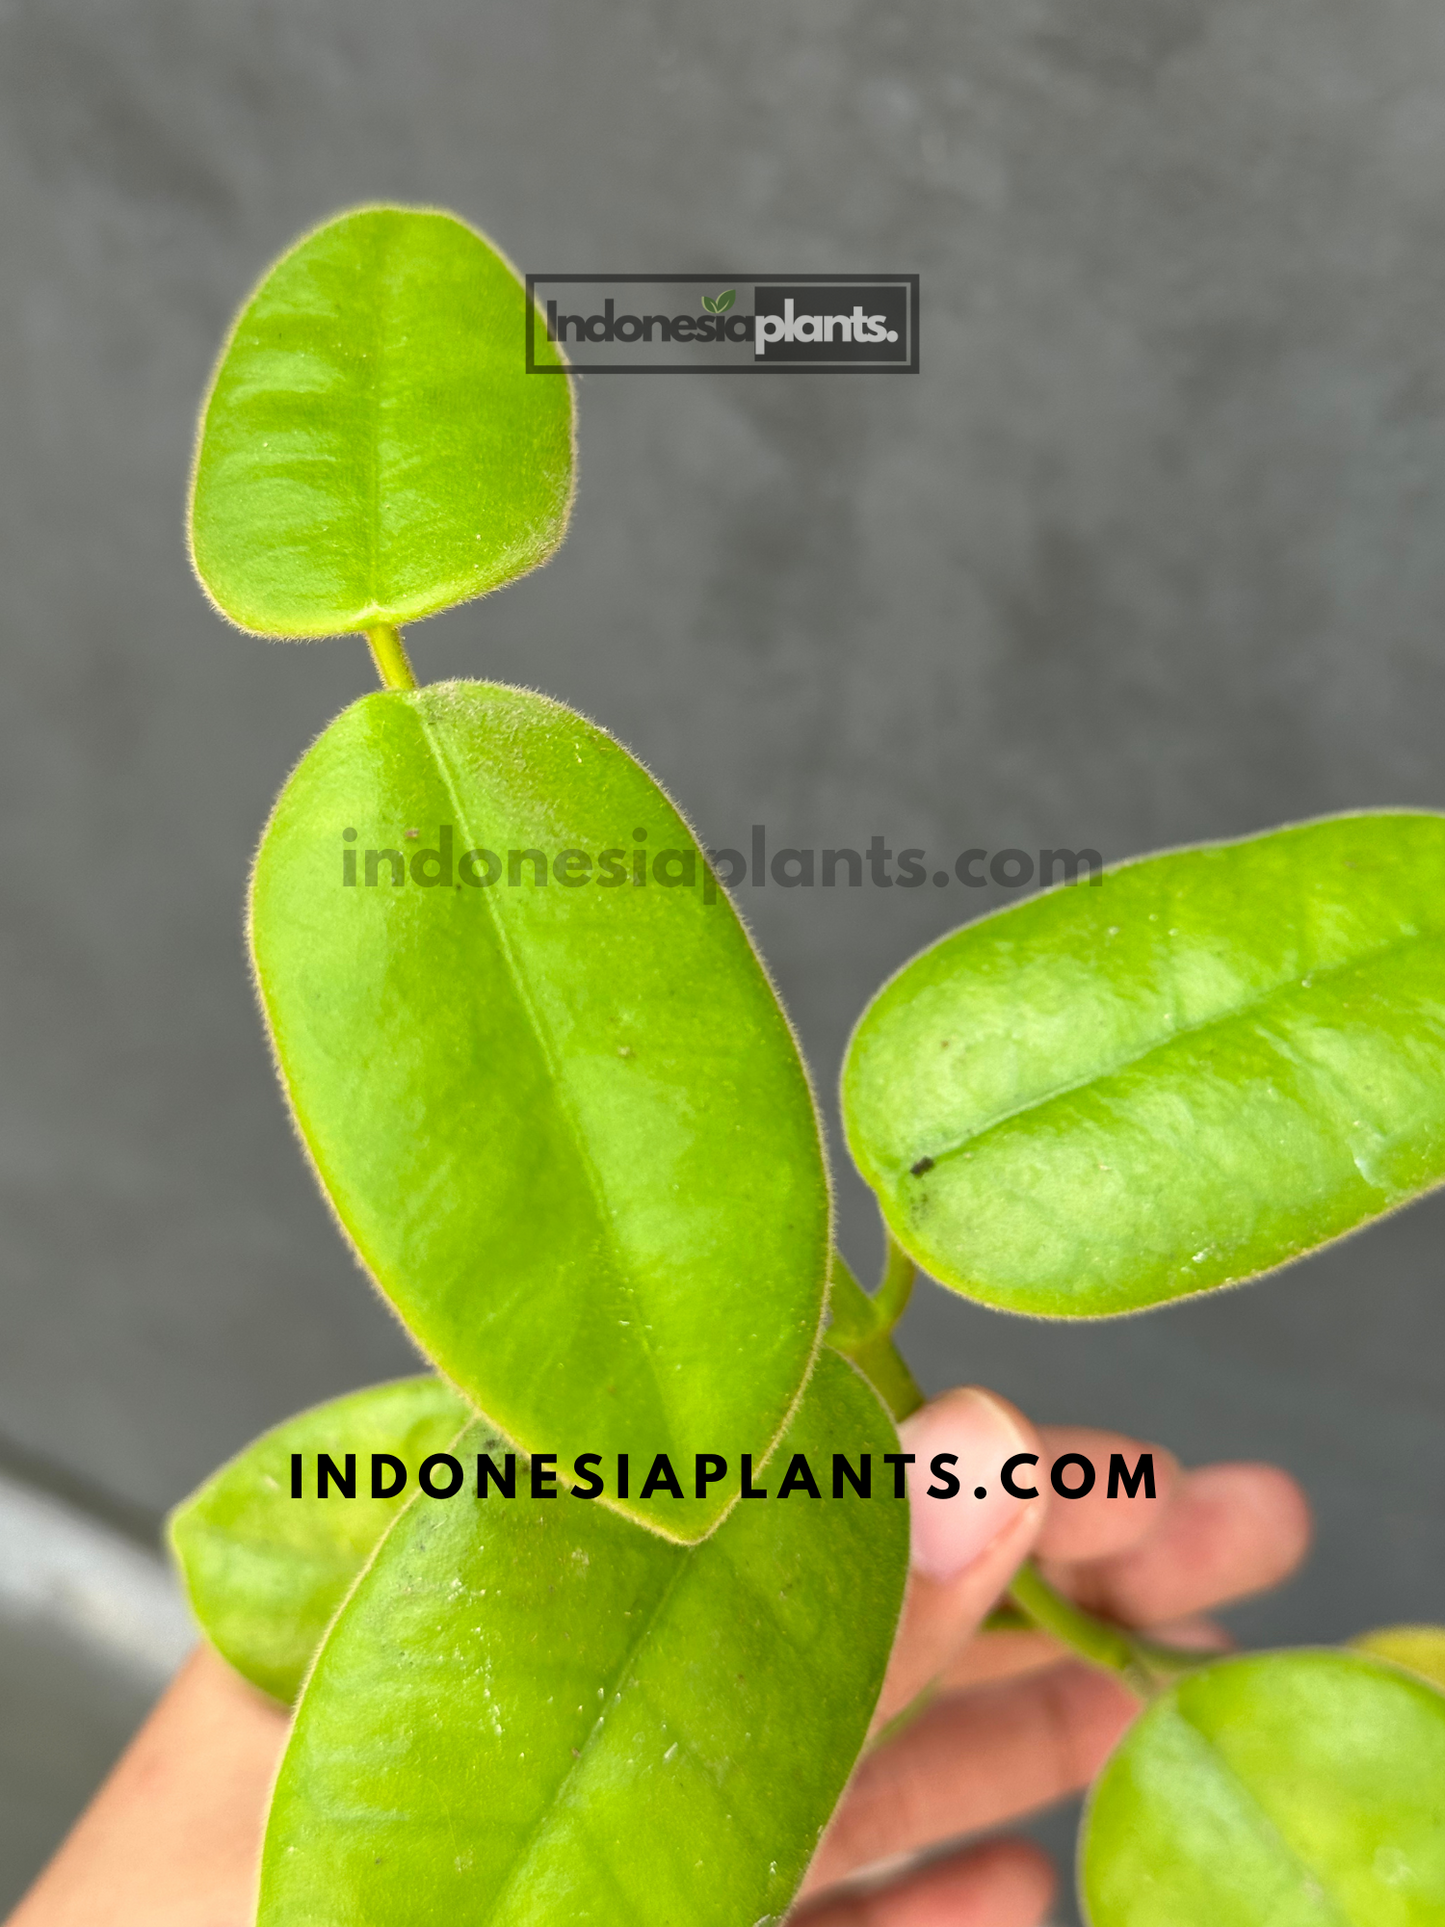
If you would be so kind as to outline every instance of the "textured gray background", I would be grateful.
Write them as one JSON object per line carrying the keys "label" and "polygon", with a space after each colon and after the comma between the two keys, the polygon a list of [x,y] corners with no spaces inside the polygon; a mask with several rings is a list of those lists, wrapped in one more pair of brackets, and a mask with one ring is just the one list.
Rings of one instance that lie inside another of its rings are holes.
{"label": "textured gray background", "polygon": [[[0,0],[0,547],[5,697],[0,705],[0,1458],[142,1530],[219,1459],[291,1408],[407,1366],[409,1350],[345,1255],[289,1139],[252,1009],[238,929],[246,862],[272,792],[310,737],[372,677],[360,643],[268,647],[222,628],[190,581],[179,531],[193,409],[226,318],[270,255],[336,206],[379,195],[453,204],[533,269],[901,269],[923,275],[923,374],[903,379],[584,381],[575,533],[541,576],[413,633],[418,670],[523,679],[583,707],[636,748],[717,843],[766,821],[776,843],[1093,844],[1110,857],[1357,804],[1436,804],[1445,598],[1445,18],[1431,0],[887,0],[465,4],[463,0]],[[1239,1621],[1250,1638],[1338,1636],[1372,1620],[1441,1611],[1445,1561],[1437,1203],[1259,1288],[1104,1329],[1044,1329],[925,1294],[906,1333],[927,1383],[982,1376],[1042,1416],[1111,1421],[1164,1437],[1188,1457],[1273,1455],[1306,1478],[1322,1527],[1309,1577]],[[882,974],[978,903],[961,892],[767,890],[743,899],[828,1089],[852,1018]],[[846,1244],[867,1265],[875,1241],[864,1197],[844,1183]],[[93,1768],[93,1746],[32,1836],[36,1855]]]}

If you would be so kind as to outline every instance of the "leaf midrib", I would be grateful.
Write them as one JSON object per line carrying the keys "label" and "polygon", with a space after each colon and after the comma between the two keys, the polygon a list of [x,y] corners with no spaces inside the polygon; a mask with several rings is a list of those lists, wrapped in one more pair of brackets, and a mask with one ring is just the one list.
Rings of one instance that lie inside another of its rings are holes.
{"label": "leaf midrib", "polygon": [[[1272,1003],[1302,989],[1301,977],[1292,977],[1270,988],[1260,998],[1178,1029],[1139,1050],[1124,1054],[1105,1067],[1057,1084],[995,1114],[962,1137],[928,1153],[934,1166],[942,1165],[1014,1119],[1043,1109],[1058,1099],[1109,1080],[1186,1040],[1266,1011]],[[1393,955],[1417,945],[1442,942],[1445,933],[1433,932],[1399,937],[1345,964],[1307,968],[1302,974],[1315,982],[1329,983],[1374,966]],[[895,1182],[909,1173],[909,1164],[900,1162],[890,1174]]]}
{"label": "leaf midrib", "polygon": [[[487,914],[512,987],[548,1072],[552,1091],[585,1176],[594,1212],[612,1259],[612,1269],[634,1314],[644,1311],[618,1238],[600,1173],[596,1167],[580,1120],[575,1113],[552,1040],[526,986],[508,932],[491,897],[484,893]],[[418,703],[406,702],[434,761],[459,826],[466,824],[469,847],[472,837],[469,814],[462,801],[458,780],[439,733]],[[647,1321],[639,1316],[632,1322],[638,1345],[648,1364],[670,1438],[676,1434],[674,1418],[655,1353],[647,1335]],[[630,1510],[622,1516],[637,1518]]]}
{"label": "leaf midrib", "polygon": [[546,1805],[510,1860],[487,1911],[477,1927],[490,1927],[551,1821],[558,1804],[596,1746],[610,1735],[606,1717],[619,1685],[633,1665],[638,1653],[651,1637],[677,1589],[690,1570],[692,1558],[698,1548],[673,1545],[678,1567],[668,1580],[646,1620],[604,1687],[603,1710],[584,1740],[577,1756],[556,1784]]}
{"label": "leaf midrib", "polygon": [[378,249],[377,295],[374,305],[375,325],[372,332],[364,402],[366,417],[365,441],[367,460],[365,473],[367,558],[365,617],[380,617],[383,610],[380,577],[381,531],[381,408],[382,368],[386,347],[387,325],[391,293],[388,272],[393,240],[391,224],[382,219]]}
{"label": "leaf midrib", "polygon": [[1308,1896],[1321,1902],[1322,1925],[1327,1920],[1335,1927],[1361,1927],[1353,1915],[1346,1911],[1332,1889],[1332,1879],[1313,1866],[1291,1844],[1253,1790],[1237,1771],[1211,1735],[1192,1719],[1182,1705],[1176,1701],[1175,1711],[1178,1718],[1197,1738],[1221,1777],[1225,1778],[1251,1813],[1256,1816],[1260,1833],[1277,1849],[1280,1859],[1298,1872],[1301,1883],[1317,1890]]}

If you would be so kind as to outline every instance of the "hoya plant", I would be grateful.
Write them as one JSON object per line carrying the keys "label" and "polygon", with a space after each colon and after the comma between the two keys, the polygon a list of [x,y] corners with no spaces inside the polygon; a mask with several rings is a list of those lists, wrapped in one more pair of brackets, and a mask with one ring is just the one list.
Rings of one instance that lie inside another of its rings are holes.
{"label": "hoya plant", "polygon": [[[227,339],[202,413],[189,514],[196,572],[223,616],[266,637],[366,636],[381,681],[322,732],[283,787],[256,854],[247,927],[262,1010],[295,1128],[345,1236],[434,1369],[303,1413],[241,1452],[173,1515],[170,1534],[198,1619],[219,1654],[295,1716],[271,1803],[258,1884],[261,1927],[519,1927],[585,1920],[603,1927],[758,1927],[784,1917],[867,1737],[903,1599],[909,1529],[895,1423],[922,1402],[891,1337],[918,1265],[945,1286],[1012,1313],[1098,1319],[1241,1283],[1401,1205],[1445,1177],[1445,818],[1423,813],[1355,814],[1137,861],[967,924],[904,965],[861,1016],[841,1076],[847,1143],[886,1221],[887,1275],[870,1296],[833,1249],[830,1180],[809,1075],[765,967],[680,809],[629,750],[558,700],[481,680],[416,685],[401,626],[503,585],[545,561],[564,536],[574,485],[573,385],[542,331],[526,372],[526,292],[486,238],[446,212],[368,206],[309,233],[264,276]],[[1094,1927],[1422,1927],[1445,1916],[1445,1634],[1395,1631],[1350,1647],[1227,1657],[1171,1651],[1083,1612],[1025,1566],[994,1623],[1035,1623],[1130,1684],[1142,1710],[1092,1790],[1080,1851],[1081,1900]]]}

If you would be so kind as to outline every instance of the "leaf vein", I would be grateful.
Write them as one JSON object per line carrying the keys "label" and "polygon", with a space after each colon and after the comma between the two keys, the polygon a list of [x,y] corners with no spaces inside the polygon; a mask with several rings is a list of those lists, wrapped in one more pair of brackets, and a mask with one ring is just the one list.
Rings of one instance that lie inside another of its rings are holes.
{"label": "leaf vein", "polygon": [[[1257,998],[1178,1029],[1114,1060],[1107,1067],[1061,1082],[995,1114],[954,1141],[928,1150],[935,1167],[967,1150],[989,1134],[1016,1119],[1041,1110],[1060,1099],[1104,1083],[1191,1038],[1244,1021],[1299,989],[1299,979],[1292,977],[1276,985]],[[1426,936],[1415,935],[1399,938],[1345,964],[1316,968],[1308,973],[1318,983],[1338,981],[1376,965],[1391,956],[1423,944],[1440,943],[1441,933],[1433,932]],[[909,1168],[910,1153],[903,1154],[894,1170],[895,1183]],[[1261,1036],[1270,1035],[1261,1019],[1258,1026]]]}

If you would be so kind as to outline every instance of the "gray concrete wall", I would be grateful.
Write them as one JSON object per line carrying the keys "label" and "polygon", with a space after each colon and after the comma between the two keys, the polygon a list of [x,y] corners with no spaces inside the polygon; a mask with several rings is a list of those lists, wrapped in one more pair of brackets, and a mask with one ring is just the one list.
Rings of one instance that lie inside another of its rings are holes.
{"label": "gray concrete wall", "polygon": [[[451,204],[535,269],[916,269],[924,279],[923,373],[901,380],[586,380],[580,392],[582,467],[574,534],[540,577],[413,632],[420,673],[515,677],[572,701],[624,737],[675,791],[714,843],[766,821],[778,843],[1093,844],[1110,857],[1358,804],[1438,804],[1445,617],[1445,20],[1430,0],[956,0],[770,0],[467,4],[460,0],[7,0],[0,7],[0,851],[0,1452],[13,1468],[140,1530],[252,1432],[305,1402],[407,1367],[409,1348],[345,1256],[290,1141],[252,1009],[238,927],[247,859],[273,791],[309,738],[372,677],[359,643],[269,647],[222,628],[188,577],[180,521],[193,411],[223,325],[261,266],[300,229],[341,205],[381,195]],[[1427,1205],[1269,1285],[1101,1330],[1009,1322],[926,1292],[906,1333],[928,1383],[980,1375],[1042,1415],[1135,1425],[1193,1456],[1271,1453],[1304,1475],[1322,1516],[1321,1546],[1307,1579],[1240,1620],[1250,1638],[1334,1637],[1372,1620],[1439,1611],[1445,1580],[1440,1205]],[[976,904],[954,893],[761,891],[744,902],[829,1089],[850,1022],[880,977]],[[846,1244],[867,1265],[875,1241],[867,1199],[844,1182]]]}

